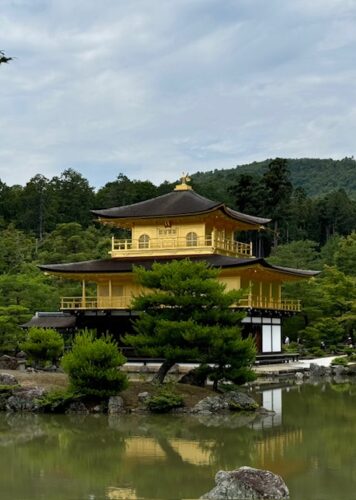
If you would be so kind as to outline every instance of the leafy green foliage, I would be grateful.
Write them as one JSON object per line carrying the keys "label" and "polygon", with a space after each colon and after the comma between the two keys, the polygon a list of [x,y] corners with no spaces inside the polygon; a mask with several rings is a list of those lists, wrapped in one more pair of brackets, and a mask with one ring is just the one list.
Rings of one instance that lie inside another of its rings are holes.
{"label": "leafy green foliage", "polygon": [[166,413],[173,409],[181,407],[184,405],[184,400],[182,396],[165,387],[159,391],[156,395],[150,398],[147,402],[147,407],[151,412],[156,413]]}
{"label": "leafy green foliage", "polygon": [[10,352],[15,351],[18,347],[20,342],[24,341],[25,334],[23,330],[18,326],[22,323],[26,323],[30,316],[27,308],[15,305],[9,306],[0,306],[0,352]]}
{"label": "leafy green foliage", "polygon": [[302,240],[300,241],[295,241],[288,244],[280,245],[272,250],[271,255],[268,259],[269,263],[293,268],[306,269],[317,269],[321,268],[320,255],[317,249],[317,243],[309,240]]}
{"label": "leafy green foliage", "polygon": [[21,231],[16,229],[13,225],[9,225],[6,229],[0,230],[0,273],[7,273],[12,274],[19,273],[22,269],[24,264],[32,261],[34,258],[35,243],[33,238]]}
{"label": "leafy green foliage", "polygon": [[242,339],[239,326],[242,315],[232,310],[230,306],[238,301],[241,295],[235,291],[225,292],[225,286],[217,280],[218,271],[212,269],[204,262],[194,262],[187,259],[166,264],[154,264],[149,272],[142,268],[135,268],[135,275],[138,283],[146,289],[152,290],[141,294],[134,302],[134,309],[143,312],[133,325],[137,335],[126,335],[125,342],[135,347],[139,353],[154,357],[162,357],[172,363],[180,361],[198,361],[203,364],[214,363],[213,375],[216,382],[224,378],[234,381],[240,381],[246,374],[255,356],[255,347],[252,339]]}
{"label": "leafy green foliage", "polygon": [[21,345],[21,349],[25,351],[29,355],[30,359],[37,363],[44,364],[48,361],[56,362],[63,353],[64,349],[64,341],[61,335],[56,330],[33,327],[28,330],[27,337],[25,341]]}
{"label": "leafy green foliage", "polygon": [[320,318],[318,321],[314,322],[311,326],[307,326],[304,330],[303,335],[305,339],[305,343],[308,345],[312,345],[321,344],[322,341],[326,346],[335,345],[342,342],[344,335],[344,330],[336,320],[331,318]]}
{"label": "leafy green foliage", "polygon": [[93,396],[106,397],[114,395],[127,387],[127,379],[126,375],[117,369],[127,361],[120,351],[115,341],[108,335],[99,338],[95,338],[93,332],[84,331],[76,335],[73,343],[72,350],[63,357],[62,362],[62,366],[66,373],[68,374],[72,390],[76,393]]}
{"label": "leafy green foliage", "polygon": [[288,333],[294,341],[299,336],[306,346],[319,346],[322,340],[327,347],[346,341],[347,337],[353,334],[356,328],[356,279],[352,276],[346,275],[334,267],[324,266],[323,271],[317,278],[313,278],[307,281],[285,285],[285,290],[287,298],[302,298],[302,316],[305,321],[297,326],[292,333],[288,329]]}
{"label": "leafy green foliage", "polygon": [[110,237],[108,231],[105,227],[98,229],[92,226],[88,228],[83,228],[79,223],[71,222],[72,223],[60,224],[48,235],[44,238],[39,247],[37,257],[39,261],[47,263],[72,262],[106,257],[110,243]]}
{"label": "leafy green foliage", "polygon": [[345,238],[340,239],[335,253],[335,263],[340,270],[345,273],[356,277],[356,233],[354,230],[350,235]]}
{"label": "leafy green foliage", "polygon": [[27,272],[22,272],[15,275],[9,274],[0,275],[0,306],[18,305],[27,308],[30,313],[34,312],[39,309],[43,311],[58,308],[59,292],[55,285],[53,279],[47,277],[36,268],[28,267]]}
{"label": "leafy green foliage", "polygon": [[347,357],[336,357],[338,358],[334,358],[331,362],[332,365],[337,365],[346,366],[348,364],[349,360]]}

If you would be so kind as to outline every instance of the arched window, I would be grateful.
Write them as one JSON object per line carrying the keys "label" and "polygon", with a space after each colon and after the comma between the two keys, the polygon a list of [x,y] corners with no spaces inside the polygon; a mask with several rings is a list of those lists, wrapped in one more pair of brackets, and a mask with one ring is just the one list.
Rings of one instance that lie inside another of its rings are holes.
{"label": "arched window", "polygon": [[150,238],[147,234],[142,234],[139,238],[139,247],[140,249],[149,248],[149,244]]}
{"label": "arched window", "polygon": [[186,242],[188,247],[195,246],[197,246],[197,242],[198,238],[197,233],[193,232],[189,232],[186,236]]}

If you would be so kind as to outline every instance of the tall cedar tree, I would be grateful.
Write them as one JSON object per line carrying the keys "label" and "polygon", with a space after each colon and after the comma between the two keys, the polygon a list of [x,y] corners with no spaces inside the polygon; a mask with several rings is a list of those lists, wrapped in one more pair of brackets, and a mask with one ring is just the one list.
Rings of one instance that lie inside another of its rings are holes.
{"label": "tall cedar tree", "polygon": [[270,216],[274,222],[274,237],[273,246],[276,247],[278,245],[279,233],[281,226],[285,223],[289,213],[291,197],[293,189],[292,183],[290,181],[290,174],[286,159],[276,158],[270,162],[267,170],[262,177],[262,181],[265,187],[265,203],[264,210],[265,216]]}
{"label": "tall cedar tree", "polygon": [[204,262],[193,263],[188,259],[164,264],[155,263],[150,271],[138,266],[134,271],[137,282],[145,289],[134,301],[133,310],[143,311],[134,324],[135,335],[125,335],[125,342],[133,347],[141,354],[165,359],[155,378],[156,382],[162,383],[168,371],[176,362],[195,361],[203,365],[214,364],[210,374],[216,390],[219,380],[225,379],[240,383],[251,377],[250,367],[255,357],[255,344],[252,338],[242,339],[239,324],[243,315],[230,307],[239,300],[241,294],[235,291],[225,292],[225,285],[217,280],[218,271],[211,268]]}

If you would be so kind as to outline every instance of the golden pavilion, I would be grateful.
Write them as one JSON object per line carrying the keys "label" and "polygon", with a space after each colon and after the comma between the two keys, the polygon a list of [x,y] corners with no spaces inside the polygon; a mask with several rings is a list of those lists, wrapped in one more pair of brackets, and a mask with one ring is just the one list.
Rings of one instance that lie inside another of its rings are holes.
{"label": "golden pavilion", "polygon": [[135,314],[131,307],[133,297],[140,291],[133,278],[133,266],[142,266],[148,270],[154,262],[164,263],[187,258],[193,261],[204,260],[211,266],[220,270],[219,279],[226,285],[226,289],[246,289],[246,297],[235,306],[246,312],[246,317],[242,320],[245,332],[255,337],[258,350],[262,354],[282,352],[282,318],[300,311],[300,300],[285,300],[282,295],[282,283],[307,278],[318,274],[314,271],[293,269],[269,264],[266,260],[253,256],[253,244],[236,241],[235,234],[247,231],[262,231],[271,220],[237,212],[224,204],[213,201],[199,195],[189,185],[187,176],[182,176],[181,181],[172,192],[146,201],[124,206],[92,211],[100,223],[126,230],[130,237],[123,239],[112,238],[110,258],[80,262],[39,266],[43,271],[66,279],[80,280],[82,284],[81,297],[62,297],[60,308],[64,316],[57,319],[62,325],[93,328],[118,334],[126,332]]}

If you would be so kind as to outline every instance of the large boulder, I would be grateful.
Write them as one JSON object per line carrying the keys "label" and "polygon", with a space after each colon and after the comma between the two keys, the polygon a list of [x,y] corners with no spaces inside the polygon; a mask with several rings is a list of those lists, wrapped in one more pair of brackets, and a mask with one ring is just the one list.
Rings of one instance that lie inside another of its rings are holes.
{"label": "large boulder", "polygon": [[125,413],[125,409],[124,402],[123,398],[120,396],[112,396],[109,398],[108,405],[108,414],[111,415],[115,415]]}
{"label": "large boulder", "polygon": [[230,391],[222,395],[209,396],[200,401],[191,409],[191,413],[206,415],[223,412],[227,410],[238,411],[256,411],[259,407],[258,403],[253,399],[244,393],[237,391]]}
{"label": "large boulder", "polygon": [[0,373],[0,386],[17,386],[18,384],[18,382],[16,378],[11,374],[4,373]]}
{"label": "large boulder", "polygon": [[251,468],[252,467],[241,467],[240,469],[232,471],[219,471],[215,477],[216,486],[212,490],[201,497],[202,499],[219,500],[272,500],[289,499],[289,490],[285,483],[281,477],[269,471]]}
{"label": "large boulder", "polygon": [[39,411],[40,407],[39,403],[39,399],[45,394],[45,389],[40,387],[36,387],[34,388],[21,388],[13,391],[13,395],[8,398],[6,405],[6,409],[9,411],[18,412],[34,412]]}
{"label": "large boulder", "polygon": [[18,361],[16,357],[8,356],[9,355],[4,355],[0,357],[0,369],[14,370],[18,369],[17,368]]}
{"label": "large boulder", "polygon": [[258,403],[252,398],[246,394],[242,392],[232,391],[226,394],[225,398],[228,403],[229,409],[235,411],[254,411],[259,408]]}
{"label": "large boulder", "polygon": [[356,376],[356,363],[351,363],[353,364],[349,364],[347,368],[347,374],[352,376]]}
{"label": "large boulder", "polygon": [[311,363],[310,366],[309,371],[310,369],[310,376],[315,378],[324,377],[330,374],[331,369],[324,366],[321,366],[315,363]]}
{"label": "large boulder", "polygon": [[191,409],[191,413],[196,413],[208,415],[209,414],[220,412],[229,408],[228,401],[222,396],[219,395],[215,396],[209,396],[200,401]]}

